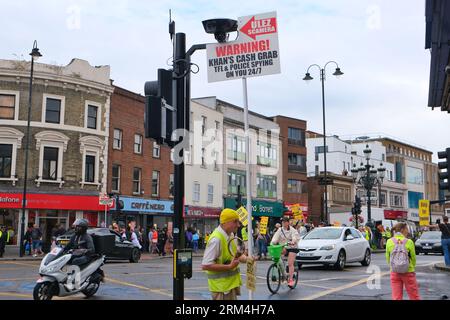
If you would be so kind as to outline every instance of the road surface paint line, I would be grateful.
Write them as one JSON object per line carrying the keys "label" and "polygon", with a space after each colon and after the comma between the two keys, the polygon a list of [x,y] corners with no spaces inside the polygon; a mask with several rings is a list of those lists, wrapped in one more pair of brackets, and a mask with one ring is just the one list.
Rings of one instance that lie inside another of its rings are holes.
{"label": "road surface paint line", "polygon": [[329,287],[320,286],[316,285],[310,284],[305,283],[300,280],[299,281],[298,286],[300,287],[304,286],[317,288],[324,289],[328,290],[332,288]]}
{"label": "road surface paint line", "polygon": [[[387,275],[390,275],[390,271],[386,272],[384,272],[379,274],[373,275],[370,276],[365,278],[336,288],[331,289],[321,293],[316,294],[300,299],[301,300],[313,300],[330,294],[348,289],[365,283],[370,280],[371,281],[375,279],[381,278]],[[415,266],[417,267],[421,267],[428,266],[434,264],[434,262],[430,263],[423,264],[417,265]]]}
{"label": "road surface paint line", "polygon": [[105,280],[108,281],[126,286],[134,287],[139,289],[162,295],[171,297],[172,299],[173,295],[168,294],[159,289],[153,289],[146,287],[130,283],[117,280],[107,277],[106,276]]}
{"label": "road surface paint line", "polygon": [[319,293],[302,298],[299,300],[313,300],[330,294],[348,289],[365,283],[370,280],[374,280],[376,278],[381,278],[391,273],[389,272],[385,272],[380,274],[370,276],[360,280],[335,288]]}
{"label": "road surface paint line", "polygon": [[0,282],[7,281],[16,281],[31,280],[36,280],[39,278],[37,277],[30,278],[32,277],[28,278],[20,278],[4,279],[0,279]]}
{"label": "road surface paint line", "polygon": [[33,298],[33,296],[31,295],[24,294],[10,293],[4,292],[0,292],[0,296],[10,297],[25,298]]}
{"label": "road surface paint line", "polygon": [[17,265],[31,267],[35,267],[40,265],[40,263],[38,264],[30,264],[19,262],[10,262],[8,261],[3,263],[6,263],[4,264]]}

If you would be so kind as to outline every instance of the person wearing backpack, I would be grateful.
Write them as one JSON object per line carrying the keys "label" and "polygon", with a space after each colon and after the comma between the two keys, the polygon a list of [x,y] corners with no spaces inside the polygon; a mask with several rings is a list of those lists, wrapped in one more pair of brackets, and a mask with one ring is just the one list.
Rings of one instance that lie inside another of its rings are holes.
{"label": "person wearing backpack", "polygon": [[420,300],[418,285],[415,272],[416,260],[415,246],[413,241],[407,238],[409,231],[406,223],[398,223],[392,229],[394,236],[386,242],[386,259],[391,271],[392,300],[403,300],[403,287],[405,287],[410,300]]}

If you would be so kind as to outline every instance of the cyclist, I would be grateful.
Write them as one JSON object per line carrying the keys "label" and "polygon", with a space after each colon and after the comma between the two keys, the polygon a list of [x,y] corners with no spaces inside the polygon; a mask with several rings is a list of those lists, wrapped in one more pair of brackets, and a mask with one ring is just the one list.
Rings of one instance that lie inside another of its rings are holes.
{"label": "cyclist", "polygon": [[287,247],[283,249],[283,254],[288,256],[289,276],[289,280],[288,285],[292,287],[295,283],[293,279],[294,270],[294,266],[296,255],[299,251],[297,244],[300,239],[300,236],[298,232],[294,227],[290,226],[289,217],[284,217],[281,219],[282,223],[282,227],[277,230],[272,239],[271,245],[281,244],[279,245],[287,245]]}

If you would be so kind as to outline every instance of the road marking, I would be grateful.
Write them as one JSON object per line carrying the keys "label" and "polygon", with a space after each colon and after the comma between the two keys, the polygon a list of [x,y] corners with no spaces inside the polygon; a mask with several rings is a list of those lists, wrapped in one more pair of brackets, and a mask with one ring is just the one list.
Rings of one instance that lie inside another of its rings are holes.
{"label": "road marking", "polygon": [[146,287],[130,283],[114,279],[107,277],[105,277],[105,280],[108,281],[126,286],[134,287],[139,289],[166,296],[173,297],[173,295],[170,295],[162,291],[164,289],[153,289]]}
{"label": "road marking", "polygon": [[18,265],[30,267],[35,267],[40,265],[40,263],[38,264],[29,264],[21,262],[12,262],[6,261],[2,263],[7,264]]}
{"label": "road marking", "polygon": [[313,300],[330,294],[354,287],[367,282],[369,279],[374,280],[374,276],[376,278],[380,278],[388,274],[390,274],[390,272],[386,272],[379,274],[368,277],[348,284],[319,293],[312,295],[306,297],[299,300]]}
{"label": "road marking", "polygon": [[[351,283],[335,288],[316,294],[300,299],[301,300],[313,300],[330,294],[348,289],[362,284],[370,280],[373,280],[377,278],[381,278],[387,275],[390,275],[391,271],[389,271],[378,274],[374,274],[370,276]],[[423,267],[431,265],[432,265],[436,262],[431,263],[416,265],[416,267]]]}
{"label": "road marking", "polygon": [[317,285],[309,284],[302,282],[304,281],[299,280],[299,284],[297,284],[301,287],[304,286],[317,288],[324,289],[332,289],[329,287],[319,286]]}
{"label": "road marking", "polygon": [[12,297],[25,298],[33,298],[33,296],[31,295],[24,294],[10,293],[4,292],[0,292],[0,296]]}
{"label": "road marking", "polygon": [[34,278],[29,277],[31,278],[20,278],[4,279],[0,279],[0,282],[7,281],[15,281],[30,280],[37,280],[38,277],[32,277]]}

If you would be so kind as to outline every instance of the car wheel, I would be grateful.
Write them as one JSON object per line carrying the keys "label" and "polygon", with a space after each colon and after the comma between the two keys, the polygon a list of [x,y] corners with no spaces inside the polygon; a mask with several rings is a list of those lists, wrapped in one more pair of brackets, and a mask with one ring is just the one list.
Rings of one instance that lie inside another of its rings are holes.
{"label": "car wheel", "polygon": [[361,261],[362,266],[369,266],[371,262],[371,253],[369,249],[367,249],[365,254],[364,259],[365,260]]}
{"label": "car wheel", "polygon": [[428,255],[428,252],[425,252],[424,255]]}
{"label": "car wheel", "polygon": [[342,271],[345,267],[346,257],[345,251],[343,250],[341,250],[338,255],[338,257],[337,261],[334,266],[336,270]]}
{"label": "car wheel", "polygon": [[131,255],[130,262],[135,263],[139,262],[141,254],[140,253],[139,249],[137,248],[133,248]]}

